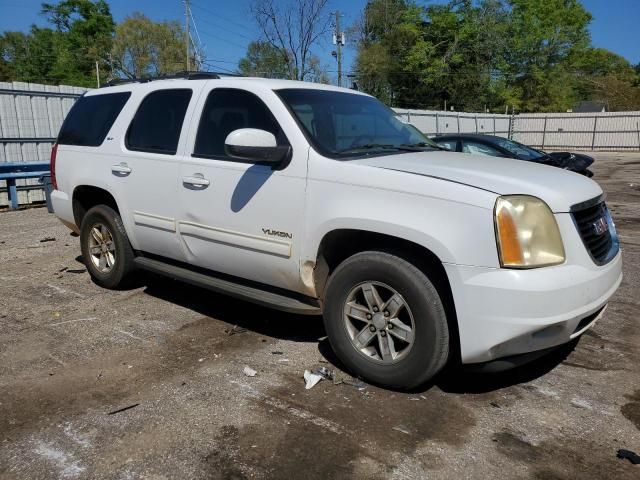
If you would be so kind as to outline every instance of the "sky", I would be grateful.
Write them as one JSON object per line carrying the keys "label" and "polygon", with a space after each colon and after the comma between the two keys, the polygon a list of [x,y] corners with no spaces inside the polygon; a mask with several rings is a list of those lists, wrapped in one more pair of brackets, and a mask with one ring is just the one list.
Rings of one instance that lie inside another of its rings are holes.
{"label": "sky", "polygon": [[[193,17],[207,60],[214,66],[209,69],[234,70],[240,58],[245,55],[247,43],[259,37],[259,32],[249,13],[250,0],[191,0]],[[633,64],[640,64],[640,0],[582,0],[583,5],[594,17],[590,27],[593,45],[608,49],[627,58]],[[184,5],[182,0],[109,0],[113,16],[118,22],[137,10],[155,20],[177,20],[184,23]],[[42,0],[0,0],[0,32],[8,30],[27,31],[32,23],[43,26],[47,23],[39,13]],[[330,0],[328,11],[341,10],[341,23],[348,26],[358,18],[367,0]],[[323,63],[329,66],[329,71],[337,69],[335,61],[331,56],[331,36],[327,35],[326,41],[314,50]],[[347,46],[344,50],[345,68],[349,69],[355,54],[354,48],[347,37]],[[419,1],[419,3],[444,3],[444,0]],[[52,4],[56,0],[47,0]]]}

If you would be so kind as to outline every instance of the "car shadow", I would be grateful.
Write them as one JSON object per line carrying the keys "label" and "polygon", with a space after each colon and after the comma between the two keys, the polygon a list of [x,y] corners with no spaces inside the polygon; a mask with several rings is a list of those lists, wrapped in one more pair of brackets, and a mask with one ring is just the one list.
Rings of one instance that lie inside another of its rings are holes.
{"label": "car shadow", "polygon": [[559,347],[546,355],[530,362],[512,369],[499,372],[483,372],[471,371],[460,365],[449,365],[435,377],[432,383],[445,392],[461,394],[477,394],[486,393],[516,385],[530,382],[545,375],[554,369],[566,359],[577,346],[579,338]]}
{"label": "car shadow", "polygon": [[[296,342],[318,342],[318,352],[333,368],[352,374],[349,370],[335,355],[327,338],[321,316],[310,316],[287,313],[253,304],[191,285],[152,274],[145,274],[140,280],[146,286],[144,292],[156,298],[193,310],[205,316],[264,336]],[[446,393],[459,394],[482,394],[524,383],[530,382],[548,373],[564,361],[577,346],[579,338],[543,356],[524,365],[503,372],[491,373],[471,371],[455,362],[449,364],[429,382],[409,391],[411,393],[424,393],[435,386]],[[309,366],[313,368],[313,361]]]}
{"label": "car shadow", "polygon": [[153,275],[148,273],[144,282],[146,286],[144,293],[162,300],[190,309],[210,318],[222,321],[237,328],[245,329],[269,337],[297,342],[315,342],[325,335],[321,316],[305,315],[298,315],[267,308],[217,293],[181,282]]}

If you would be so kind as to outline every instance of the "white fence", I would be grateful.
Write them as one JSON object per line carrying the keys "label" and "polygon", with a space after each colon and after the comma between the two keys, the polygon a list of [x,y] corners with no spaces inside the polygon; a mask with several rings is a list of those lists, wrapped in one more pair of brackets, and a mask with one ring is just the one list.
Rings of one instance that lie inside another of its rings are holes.
{"label": "white fence", "polygon": [[423,132],[432,136],[450,133],[481,133],[502,136],[542,149],[609,150],[640,150],[640,112],[569,113],[507,115],[501,114],[475,114],[455,112],[396,109],[395,111]]}
{"label": "white fence", "polygon": [[[72,86],[54,86],[16,82],[0,82],[0,162],[14,162],[45,161],[49,160],[51,147],[65,116],[75,101],[86,89]],[[29,189],[29,186],[37,185],[37,179],[17,180],[19,203],[24,204],[44,200],[44,194],[41,188]],[[8,204],[5,181],[0,183],[0,207]]]}

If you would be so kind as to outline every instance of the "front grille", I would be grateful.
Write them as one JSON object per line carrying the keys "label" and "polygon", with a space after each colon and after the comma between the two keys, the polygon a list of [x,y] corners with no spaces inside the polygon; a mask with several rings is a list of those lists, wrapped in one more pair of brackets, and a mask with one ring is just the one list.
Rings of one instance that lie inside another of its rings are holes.
{"label": "front grille", "polygon": [[601,202],[595,205],[572,212],[575,222],[581,237],[588,251],[596,263],[600,265],[606,263],[614,257],[617,252],[617,242],[614,241],[615,234],[608,210],[604,202]]}

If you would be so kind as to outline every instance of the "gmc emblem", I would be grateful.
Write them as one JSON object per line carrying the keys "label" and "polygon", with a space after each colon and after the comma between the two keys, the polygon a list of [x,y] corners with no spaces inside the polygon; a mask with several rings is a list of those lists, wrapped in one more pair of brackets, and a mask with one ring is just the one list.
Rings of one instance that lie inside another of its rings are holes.
{"label": "gmc emblem", "polygon": [[597,235],[601,235],[605,233],[608,229],[608,224],[604,217],[602,217],[592,224],[592,226],[596,234]]}

